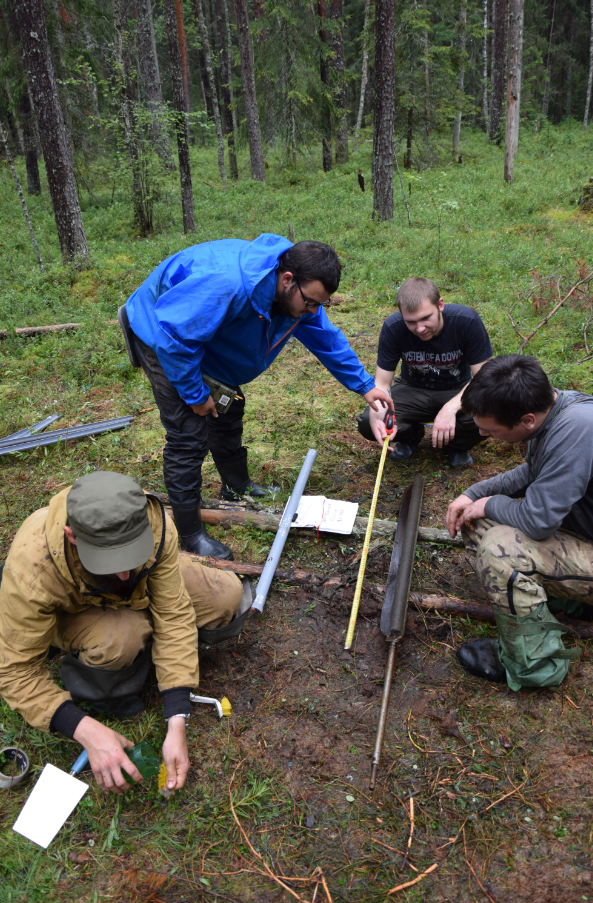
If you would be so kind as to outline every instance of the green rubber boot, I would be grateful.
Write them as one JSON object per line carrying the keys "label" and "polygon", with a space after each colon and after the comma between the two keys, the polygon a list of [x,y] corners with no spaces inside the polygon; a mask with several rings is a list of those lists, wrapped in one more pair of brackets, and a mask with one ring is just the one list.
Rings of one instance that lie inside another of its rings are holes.
{"label": "green rubber boot", "polygon": [[580,656],[580,649],[565,649],[560,635],[570,632],[570,628],[563,625],[550,613],[546,602],[541,602],[534,612],[522,617],[494,611],[499,633],[499,651],[500,659],[506,670],[508,687],[516,691],[525,686],[536,687],[558,686],[566,676],[570,662]]}

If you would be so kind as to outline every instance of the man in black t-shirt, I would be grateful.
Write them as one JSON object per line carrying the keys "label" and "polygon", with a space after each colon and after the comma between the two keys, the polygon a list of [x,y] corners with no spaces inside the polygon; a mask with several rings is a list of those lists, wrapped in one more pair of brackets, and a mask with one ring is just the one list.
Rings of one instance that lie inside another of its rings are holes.
{"label": "man in black t-shirt", "polygon": [[[460,305],[446,305],[433,281],[422,278],[409,278],[397,291],[398,311],[385,320],[380,334],[375,385],[390,393],[394,403],[396,417],[397,439],[390,453],[391,460],[404,460],[411,457],[424,435],[424,423],[433,422],[432,447],[446,447],[451,466],[462,466],[474,463],[468,450],[482,440],[473,419],[461,411],[461,396],[466,385],[492,355],[491,343],[481,318],[473,309]],[[357,418],[360,434],[382,445],[386,435],[384,420],[386,409],[376,412],[369,408]],[[401,376],[394,380],[395,371],[401,359]]]}

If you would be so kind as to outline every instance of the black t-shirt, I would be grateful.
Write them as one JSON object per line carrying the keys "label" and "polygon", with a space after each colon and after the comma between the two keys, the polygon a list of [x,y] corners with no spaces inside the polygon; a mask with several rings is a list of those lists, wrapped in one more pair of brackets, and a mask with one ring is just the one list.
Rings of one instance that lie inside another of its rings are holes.
{"label": "black t-shirt", "polygon": [[489,337],[478,313],[472,309],[462,305],[446,304],[443,311],[444,323],[441,332],[431,340],[423,341],[409,330],[399,310],[385,320],[380,334],[377,366],[388,371],[395,371],[398,363],[402,361],[401,378],[411,386],[425,389],[444,390],[460,388],[471,379],[470,365],[479,364],[492,356],[492,349]]}

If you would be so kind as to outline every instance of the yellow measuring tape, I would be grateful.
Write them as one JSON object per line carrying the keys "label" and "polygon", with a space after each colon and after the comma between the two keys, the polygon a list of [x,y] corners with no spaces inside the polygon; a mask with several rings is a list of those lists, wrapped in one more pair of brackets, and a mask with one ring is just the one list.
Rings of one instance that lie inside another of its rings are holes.
{"label": "yellow measuring tape", "polygon": [[344,650],[349,650],[352,644],[359,606],[367,560],[372,529],[381,481],[388,448],[393,430],[394,421],[392,419],[392,429],[389,430],[384,442],[368,519],[368,523],[362,552],[356,587],[354,596]]}

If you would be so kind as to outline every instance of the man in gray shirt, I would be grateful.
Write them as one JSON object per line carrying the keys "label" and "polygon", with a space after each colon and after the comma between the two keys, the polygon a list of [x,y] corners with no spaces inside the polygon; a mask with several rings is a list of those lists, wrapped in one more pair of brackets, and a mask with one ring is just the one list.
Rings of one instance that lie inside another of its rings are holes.
{"label": "man in gray shirt", "polygon": [[498,683],[505,680],[514,691],[523,686],[557,686],[564,680],[571,659],[578,657],[578,649],[565,649],[560,635],[568,631],[550,612],[559,610],[578,616],[585,606],[593,606],[593,397],[579,392],[554,390],[537,359],[516,354],[496,358],[485,364],[463,393],[462,409],[473,417],[482,435],[511,443],[526,442],[526,462],[512,470],[471,486],[448,506],[447,526],[452,537],[460,528],[466,547],[477,550],[477,571],[492,605],[499,632],[498,640],[486,639],[463,643],[456,655],[460,664],[472,674]]}

